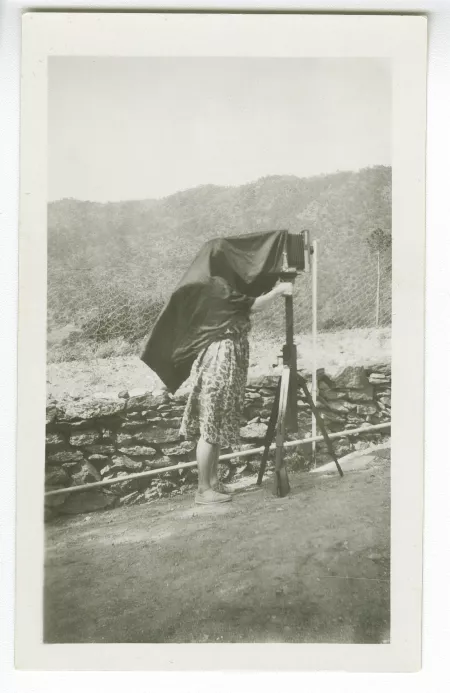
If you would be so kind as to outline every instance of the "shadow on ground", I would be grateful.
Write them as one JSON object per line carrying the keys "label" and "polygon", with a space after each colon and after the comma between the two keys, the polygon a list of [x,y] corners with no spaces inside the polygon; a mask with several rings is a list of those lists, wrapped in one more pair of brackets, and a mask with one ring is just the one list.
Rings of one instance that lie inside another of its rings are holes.
{"label": "shadow on ground", "polygon": [[191,497],[114,510],[87,516],[60,520],[46,527],[45,608],[44,640],[48,643],[200,643],[211,642],[380,643],[389,641],[390,581],[390,473],[389,451],[383,450],[346,472],[342,480],[335,474],[290,473],[292,493],[282,500],[271,495],[271,478],[259,489],[237,491],[231,503],[214,508],[195,507]]}

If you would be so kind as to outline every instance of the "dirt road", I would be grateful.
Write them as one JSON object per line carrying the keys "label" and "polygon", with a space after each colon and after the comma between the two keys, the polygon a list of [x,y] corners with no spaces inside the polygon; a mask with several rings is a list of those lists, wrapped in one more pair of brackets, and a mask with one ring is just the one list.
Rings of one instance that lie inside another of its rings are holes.
{"label": "dirt road", "polygon": [[390,472],[389,451],[380,451],[357,469],[347,471],[341,480],[337,475],[290,473],[292,493],[283,500],[271,495],[271,479],[260,489],[237,491],[232,502],[213,509],[194,507],[192,496],[57,521],[47,527],[45,598],[45,641],[49,643],[157,643],[228,642],[377,643],[389,641]]}

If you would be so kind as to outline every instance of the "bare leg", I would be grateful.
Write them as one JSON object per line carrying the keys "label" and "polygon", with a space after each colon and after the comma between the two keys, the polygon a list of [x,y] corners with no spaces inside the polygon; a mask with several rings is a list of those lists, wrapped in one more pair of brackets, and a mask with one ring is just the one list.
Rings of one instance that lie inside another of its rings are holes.
{"label": "bare leg", "polygon": [[218,458],[218,445],[209,443],[200,437],[197,446],[198,482],[198,491],[201,493],[211,488],[211,478],[215,460]]}
{"label": "bare leg", "polygon": [[198,490],[196,496],[195,502],[200,504],[221,503],[231,500],[230,496],[226,494],[220,493],[213,489],[211,482],[214,478],[213,474],[217,475],[217,468],[219,453],[219,446],[216,444],[212,444],[200,438],[197,445],[198,483]]}
{"label": "bare leg", "polygon": [[215,487],[219,481],[218,476],[218,462],[220,450],[219,445],[215,445],[215,452],[213,461],[211,469],[210,482],[211,487]]}

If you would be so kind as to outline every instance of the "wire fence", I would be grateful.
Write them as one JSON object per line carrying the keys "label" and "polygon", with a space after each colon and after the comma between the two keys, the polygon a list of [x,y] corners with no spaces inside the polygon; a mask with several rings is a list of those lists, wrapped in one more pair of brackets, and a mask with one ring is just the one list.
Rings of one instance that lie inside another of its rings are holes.
{"label": "wire fence", "polygon": [[[63,269],[48,268],[48,361],[85,360],[138,353],[143,341],[153,325],[167,298],[162,289],[158,290],[158,274],[147,272],[143,266],[126,264],[125,260],[123,264],[71,269],[69,265]],[[319,340],[321,335],[342,335],[350,331],[373,335],[384,334],[391,324],[391,295],[392,273],[390,249],[372,250],[362,243],[354,243],[346,253],[334,250],[341,260],[333,262],[333,248],[322,247],[319,242],[317,263],[318,279],[317,307]],[[310,273],[301,273],[295,281],[294,299],[296,332],[307,353],[312,327],[312,291]],[[253,327],[253,340],[260,350],[265,343],[278,343],[284,339],[284,312],[279,303],[272,305],[267,312],[255,316]]]}

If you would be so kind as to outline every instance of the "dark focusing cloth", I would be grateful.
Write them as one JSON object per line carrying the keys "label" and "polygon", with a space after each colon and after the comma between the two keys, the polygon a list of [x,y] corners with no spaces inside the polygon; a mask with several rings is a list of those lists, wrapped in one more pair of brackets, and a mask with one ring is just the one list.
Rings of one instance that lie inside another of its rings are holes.
{"label": "dark focusing cloth", "polygon": [[153,370],[173,394],[189,376],[191,367],[200,351],[213,341],[217,340],[238,320],[249,313],[255,298],[272,289],[277,280],[287,242],[287,231],[272,231],[211,240],[205,243],[166,304],[155,323],[141,355],[141,360]]}

